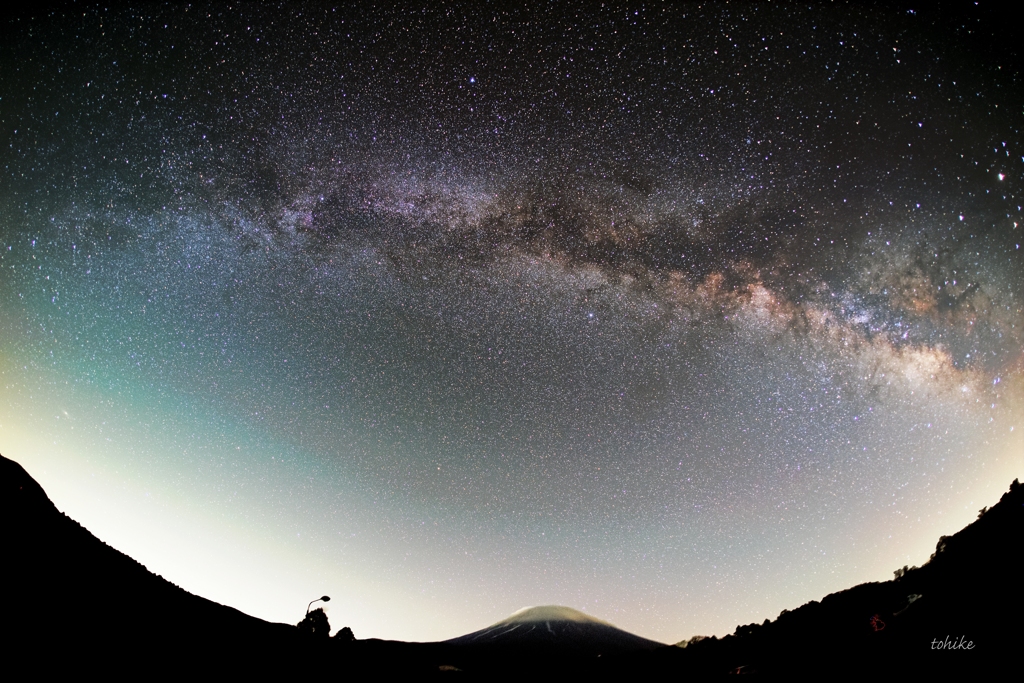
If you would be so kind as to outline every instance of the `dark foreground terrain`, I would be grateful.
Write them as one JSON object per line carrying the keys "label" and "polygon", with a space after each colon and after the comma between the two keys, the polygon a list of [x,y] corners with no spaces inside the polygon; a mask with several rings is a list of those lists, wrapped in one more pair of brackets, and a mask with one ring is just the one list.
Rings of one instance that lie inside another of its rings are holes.
{"label": "dark foreground terrain", "polygon": [[660,646],[560,607],[516,615],[487,629],[439,644],[329,638],[323,629],[304,632],[294,626],[269,623],[186,592],[101,541],[56,509],[41,487],[16,463],[0,456],[0,586],[3,592],[1,656],[3,672],[34,671],[41,675],[94,672],[150,678],[177,675],[200,677],[257,675],[261,677],[321,674],[335,678],[480,678],[586,676],[599,679],[666,680],[730,673],[831,675],[841,673],[881,676],[996,673],[1021,675],[1022,593],[1020,564],[1024,526],[1024,488],[1015,481],[999,502],[958,534],[940,539],[932,559],[921,568],[908,568],[891,581],[860,585],[782,613],[775,621],[742,626],[725,638],[692,639],[684,646]]}

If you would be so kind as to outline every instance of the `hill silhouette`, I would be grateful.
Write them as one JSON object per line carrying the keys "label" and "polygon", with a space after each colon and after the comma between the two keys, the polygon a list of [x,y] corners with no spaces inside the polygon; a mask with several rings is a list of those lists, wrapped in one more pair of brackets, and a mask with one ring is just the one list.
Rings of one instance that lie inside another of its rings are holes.
{"label": "hill silhouette", "polygon": [[737,627],[734,633],[723,638],[695,638],[676,647],[663,649],[643,661],[630,661],[629,667],[653,675],[678,671],[706,675],[735,672],[775,675],[820,675],[829,671],[858,675],[894,675],[1009,674],[1021,670],[1019,651],[1023,599],[1020,564],[1024,526],[1024,487],[1016,480],[993,508],[981,510],[976,521],[951,537],[941,536],[934,554],[924,566],[897,570],[892,581],[861,584],[783,613],[774,621]]}
{"label": "hill silhouette", "polygon": [[26,664],[22,671],[101,670],[121,673],[220,668],[236,671],[287,667],[293,655],[305,654],[309,647],[294,626],[269,623],[190,593],[152,573],[136,561],[102,542],[73,520],[58,511],[37,482],[17,463],[0,456],[0,530],[5,558],[0,565],[0,582],[4,597],[2,642],[6,663]]}
{"label": "hill silhouette", "polygon": [[742,626],[726,638],[696,638],[676,646],[662,646],[572,609],[554,606],[528,608],[483,630],[437,644],[354,639],[349,628],[329,639],[326,615],[321,612],[295,626],[267,622],[184,591],[103,542],[58,510],[21,465],[0,456],[0,540],[6,556],[0,566],[0,583],[4,596],[2,649],[7,667],[49,674],[94,671],[124,675],[284,675],[327,673],[415,680],[468,675],[484,678],[586,676],[601,679],[695,676],[738,672],[791,675],[843,672],[880,675],[1016,674],[1022,609],[1019,562],[1024,516],[1024,488],[1016,480],[999,502],[958,534],[941,538],[932,559],[920,568],[902,568],[891,581],[863,584],[782,613],[776,620]]}

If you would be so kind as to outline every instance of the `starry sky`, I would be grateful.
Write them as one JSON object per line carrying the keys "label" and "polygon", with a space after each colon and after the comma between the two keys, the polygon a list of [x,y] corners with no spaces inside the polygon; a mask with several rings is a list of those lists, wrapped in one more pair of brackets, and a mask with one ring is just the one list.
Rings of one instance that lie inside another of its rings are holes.
{"label": "starry sky", "polygon": [[[77,4],[3,18],[0,61],[0,452],[24,464],[62,509],[106,541],[186,589],[273,621],[297,622],[309,600],[328,593],[330,620],[362,636],[434,641],[471,632],[528,605],[565,604],[662,643],[715,634],[927,560],[939,535],[957,531],[1024,473],[1024,158],[1022,74],[1015,36],[987,2],[926,11],[890,5],[559,3],[526,9],[501,3],[353,6],[146,4],[137,10]],[[64,595],[53,604],[70,626],[87,620]]]}

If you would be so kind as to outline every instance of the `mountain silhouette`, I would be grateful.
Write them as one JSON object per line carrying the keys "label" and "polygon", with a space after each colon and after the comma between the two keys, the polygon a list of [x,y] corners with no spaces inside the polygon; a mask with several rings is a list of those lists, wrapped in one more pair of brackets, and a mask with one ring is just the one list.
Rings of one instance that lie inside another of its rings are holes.
{"label": "mountain silhouette", "polygon": [[602,679],[674,678],[735,672],[774,675],[820,675],[839,671],[853,675],[1019,675],[1020,622],[1024,606],[1019,570],[1024,526],[1024,487],[1015,480],[999,502],[960,532],[940,539],[934,555],[923,567],[897,569],[894,580],[859,585],[782,613],[776,620],[742,626],[723,638],[693,638],[677,646],[662,646],[566,606],[528,607],[484,629],[437,644],[355,639],[343,629],[344,638],[315,637],[292,625],[270,623],[184,591],[103,542],[58,510],[21,465],[0,456],[0,545],[4,550],[0,581],[4,602],[0,640],[6,668],[47,675],[77,675],[92,671],[115,675],[284,676],[323,674],[416,680],[465,674],[494,679],[525,676],[542,679],[569,676]]}
{"label": "mountain silhouette", "polygon": [[542,606],[525,608],[487,628],[444,642],[465,647],[511,648],[516,647],[550,648],[588,654],[618,654],[637,651],[652,650],[665,645],[635,635],[572,608],[561,606]]}
{"label": "mountain silhouette", "polygon": [[1024,536],[1024,488],[1016,479],[995,507],[981,510],[977,520],[954,535],[941,537],[930,560],[921,567],[897,569],[894,580],[862,584],[781,613],[774,621],[737,626],[734,633],[723,638],[695,638],[626,664],[631,671],[653,676],[680,671],[698,675],[714,675],[731,672],[815,676],[837,671],[852,675],[966,676],[1020,674],[1019,652],[1024,606],[1020,569]]}
{"label": "mountain silhouette", "polygon": [[291,656],[304,654],[309,647],[294,626],[270,623],[190,593],[147,570],[143,565],[105,544],[56,508],[42,488],[19,464],[0,455],[0,535],[5,559],[0,565],[0,586],[4,597],[2,642],[6,665],[27,672],[99,670],[120,673],[168,671],[265,670],[290,666]]}

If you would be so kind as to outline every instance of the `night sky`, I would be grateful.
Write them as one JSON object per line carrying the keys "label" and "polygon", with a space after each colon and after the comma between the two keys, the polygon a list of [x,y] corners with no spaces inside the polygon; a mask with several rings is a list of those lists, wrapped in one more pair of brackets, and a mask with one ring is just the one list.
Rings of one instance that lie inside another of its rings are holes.
{"label": "night sky", "polygon": [[[0,452],[21,462],[66,512],[101,538],[186,589],[266,619],[296,623],[310,600],[327,592],[331,623],[363,637],[440,640],[479,629],[529,605],[566,604],[663,643],[718,633],[927,560],[939,536],[962,528],[1024,472],[1024,90],[1015,34],[985,3],[940,12],[885,6],[583,4],[517,9],[494,3],[393,7],[146,5],[139,10],[81,7],[3,18],[0,50]],[[60,594],[48,604],[77,629],[89,619]]]}

